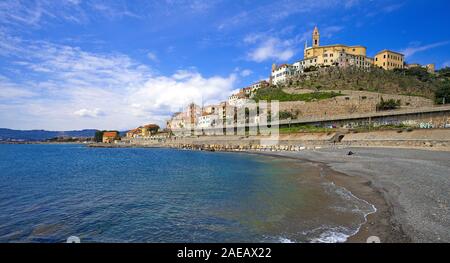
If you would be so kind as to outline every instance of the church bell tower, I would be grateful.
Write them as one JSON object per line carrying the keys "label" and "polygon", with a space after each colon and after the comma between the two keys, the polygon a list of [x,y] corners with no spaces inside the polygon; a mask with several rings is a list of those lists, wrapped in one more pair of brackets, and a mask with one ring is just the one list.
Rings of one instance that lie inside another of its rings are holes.
{"label": "church bell tower", "polygon": [[320,44],[320,36],[319,31],[317,27],[317,25],[314,29],[312,37],[313,39],[313,47],[318,47]]}

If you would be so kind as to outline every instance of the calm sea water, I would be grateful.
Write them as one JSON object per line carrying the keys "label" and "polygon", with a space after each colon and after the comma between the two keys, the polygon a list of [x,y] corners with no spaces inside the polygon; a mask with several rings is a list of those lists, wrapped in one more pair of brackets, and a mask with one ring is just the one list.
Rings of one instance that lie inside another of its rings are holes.
{"label": "calm sea water", "polygon": [[88,148],[82,145],[0,145],[0,242],[63,242],[71,235],[79,236],[82,242],[331,242],[342,241],[356,232],[368,213],[373,212],[373,206],[355,197],[344,189],[338,188],[321,177],[319,168],[312,164],[301,163],[290,160],[235,153],[219,153],[165,149],[112,149]]}

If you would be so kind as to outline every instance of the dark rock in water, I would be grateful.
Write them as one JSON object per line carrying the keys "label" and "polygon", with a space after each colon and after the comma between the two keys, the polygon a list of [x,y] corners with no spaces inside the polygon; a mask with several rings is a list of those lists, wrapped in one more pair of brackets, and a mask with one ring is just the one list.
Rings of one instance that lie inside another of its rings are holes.
{"label": "dark rock in water", "polygon": [[349,151],[347,155],[350,155],[348,156],[353,155],[355,154],[351,151]]}

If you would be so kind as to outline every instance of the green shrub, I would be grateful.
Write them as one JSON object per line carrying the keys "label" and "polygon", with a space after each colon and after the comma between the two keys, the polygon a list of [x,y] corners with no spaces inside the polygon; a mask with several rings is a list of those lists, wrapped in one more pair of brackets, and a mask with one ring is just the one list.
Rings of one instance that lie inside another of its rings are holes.
{"label": "green shrub", "polygon": [[438,104],[450,104],[450,80],[446,80],[439,84],[438,88],[436,89],[435,96],[435,102]]}
{"label": "green shrub", "polygon": [[391,110],[399,108],[401,104],[401,101],[399,100],[390,99],[386,101],[381,96],[381,100],[376,106],[376,110],[378,111]]}

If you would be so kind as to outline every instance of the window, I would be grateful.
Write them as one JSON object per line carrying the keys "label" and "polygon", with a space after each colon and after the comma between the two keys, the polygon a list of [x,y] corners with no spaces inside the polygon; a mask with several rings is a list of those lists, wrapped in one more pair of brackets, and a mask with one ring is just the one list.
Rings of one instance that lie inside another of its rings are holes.
{"label": "window", "polygon": [[386,55],[383,55],[383,58],[386,58]]}

